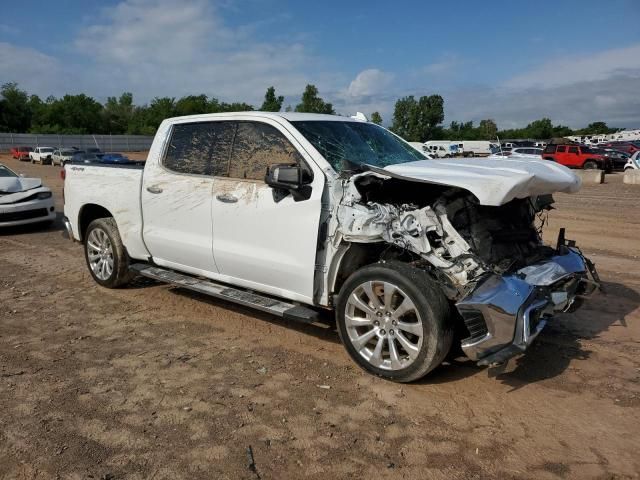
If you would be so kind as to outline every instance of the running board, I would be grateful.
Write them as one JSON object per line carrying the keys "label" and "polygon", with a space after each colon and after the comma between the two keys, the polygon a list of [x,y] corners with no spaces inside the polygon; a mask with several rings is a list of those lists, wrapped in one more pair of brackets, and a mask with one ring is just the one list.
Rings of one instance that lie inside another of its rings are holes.
{"label": "running board", "polygon": [[174,271],[145,264],[138,263],[130,266],[131,270],[140,275],[194,291],[210,296],[259,310],[290,320],[306,323],[312,323],[318,320],[318,312],[308,307],[287,302],[262,295],[231,287],[226,285],[180,273]]}

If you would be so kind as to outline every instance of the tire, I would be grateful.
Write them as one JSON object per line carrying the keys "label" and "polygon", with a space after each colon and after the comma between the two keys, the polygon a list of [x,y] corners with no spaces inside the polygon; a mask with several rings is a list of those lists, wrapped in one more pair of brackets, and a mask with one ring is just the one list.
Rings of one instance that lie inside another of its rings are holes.
{"label": "tire", "polygon": [[85,234],[84,244],[85,250],[85,258],[90,273],[95,281],[102,286],[109,288],[119,288],[130,282],[134,275],[129,270],[129,257],[121,240],[115,220],[111,218],[99,218],[90,223]]}
{"label": "tire", "polygon": [[[424,271],[407,264],[396,262],[387,262],[367,266],[353,273],[342,286],[337,303],[336,316],[338,331],[344,347],[355,362],[366,371],[389,380],[399,382],[410,382],[421,378],[440,364],[450,350],[454,333],[450,315],[449,304],[440,288]],[[385,286],[391,291],[389,299],[385,298]],[[403,304],[402,313],[396,314]]]}
{"label": "tire", "polygon": [[31,162],[33,164],[35,164],[35,161],[32,157]]}
{"label": "tire", "polygon": [[598,163],[592,160],[587,160],[583,165],[583,169],[598,169]]}

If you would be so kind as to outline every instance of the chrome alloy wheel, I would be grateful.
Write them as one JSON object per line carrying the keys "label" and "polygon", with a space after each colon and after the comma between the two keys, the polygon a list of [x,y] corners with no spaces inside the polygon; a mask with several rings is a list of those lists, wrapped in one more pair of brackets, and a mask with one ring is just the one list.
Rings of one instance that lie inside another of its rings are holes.
{"label": "chrome alloy wheel", "polygon": [[355,288],[347,300],[345,311],[345,325],[350,342],[358,353],[373,366],[385,370],[399,370],[409,367],[415,360],[421,350],[424,338],[423,324],[416,306],[409,296],[394,284],[387,282],[367,281]]}
{"label": "chrome alloy wheel", "polygon": [[100,228],[96,228],[91,231],[87,240],[87,254],[91,270],[98,279],[105,281],[111,277],[114,269],[114,260],[112,244],[106,232]]}

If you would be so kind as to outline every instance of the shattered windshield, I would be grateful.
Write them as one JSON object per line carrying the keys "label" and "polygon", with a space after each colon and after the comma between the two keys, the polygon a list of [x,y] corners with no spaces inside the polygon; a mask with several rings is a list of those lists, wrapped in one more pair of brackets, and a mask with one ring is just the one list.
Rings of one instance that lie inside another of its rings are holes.
{"label": "shattered windshield", "polygon": [[354,165],[369,165],[379,167],[427,159],[424,155],[383,128],[370,123],[358,122],[328,121],[294,121],[293,124],[301,133],[323,156],[337,172],[354,169]]}

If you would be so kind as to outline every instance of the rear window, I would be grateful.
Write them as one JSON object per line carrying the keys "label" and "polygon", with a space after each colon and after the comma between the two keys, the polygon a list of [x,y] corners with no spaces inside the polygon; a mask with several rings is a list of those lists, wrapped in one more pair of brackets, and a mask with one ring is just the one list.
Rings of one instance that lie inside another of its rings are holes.
{"label": "rear window", "polygon": [[173,126],[170,141],[162,164],[168,169],[178,173],[201,175],[226,175],[228,170],[229,156],[235,127],[232,122],[200,122],[192,123],[177,124]]}

